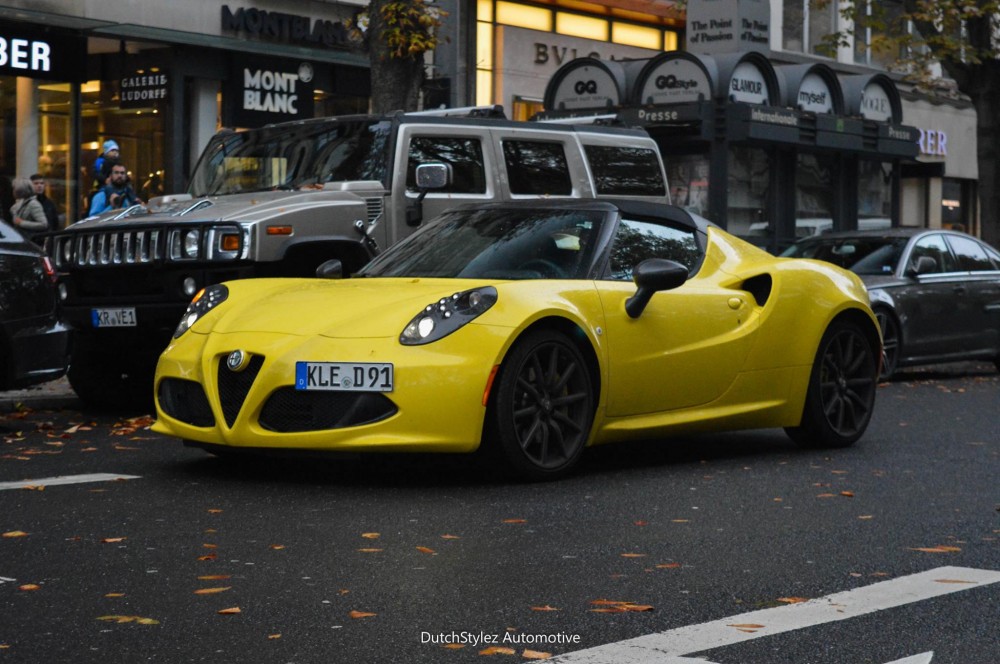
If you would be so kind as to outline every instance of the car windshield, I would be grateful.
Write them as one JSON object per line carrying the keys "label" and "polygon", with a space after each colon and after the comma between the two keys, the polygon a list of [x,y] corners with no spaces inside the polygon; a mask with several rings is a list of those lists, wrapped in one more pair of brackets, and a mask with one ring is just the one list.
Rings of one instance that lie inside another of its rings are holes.
{"label": "car windshield", "polygon": [[860,275],[880,275],[891,274],[895,272],[908,238],[902,237],[828,237],[797,242],[780,255],[787,257],[817,259],[832,263]]}
{"label": "car windshield", "polygon": [[387,148],[391,129],[390,122],[367,119],[333,120],[289,126],[275,126],[239,132],[221,132],[212,138],[195,169],[189,191],[195,197],[283,189],[290,189],[336,181],[376,180],[386,182]]}
{"label": "car windshield", "polygon": [[588,277],[597,243],[598,230],[605,216],[604,212],[592,210],[495,209],[452,211],[379,256],[361,271],[363,277],[422,277],[520,279],[582,279]]}

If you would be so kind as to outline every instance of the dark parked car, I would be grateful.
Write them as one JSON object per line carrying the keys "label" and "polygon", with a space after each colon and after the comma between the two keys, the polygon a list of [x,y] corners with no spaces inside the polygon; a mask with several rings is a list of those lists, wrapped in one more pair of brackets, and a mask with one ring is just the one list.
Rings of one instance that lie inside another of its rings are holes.
{"label": "dark parked car", "polygon": [[15,229],[0,221],[0,390],[23,387],[57,378],[65,373],[68,361],[69,329],[59,318],[55,282],[55,273],[49,259],[39,247],[23,238]]}
{"label": "dark parked car", "polygon": [[872,307],[883,329],[885,357],[882,378],[889,378],[898,367],[951,361],[982,359],[993,361],[1000,371],[1000,252],[980,240],[960,232],[936,229],[896,229],[831,233],[802,240],[785,251],[784,256],[821,259],[851,270],[860,276],[868,288]]}

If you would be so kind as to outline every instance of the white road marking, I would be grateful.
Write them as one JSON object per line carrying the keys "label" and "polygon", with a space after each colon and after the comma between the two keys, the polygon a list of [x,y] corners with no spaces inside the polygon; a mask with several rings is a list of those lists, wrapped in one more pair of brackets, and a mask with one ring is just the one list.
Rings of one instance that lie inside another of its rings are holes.
{"label": "white road marking", "polygon": [[1,577],[0,578],[0,585],[1,585],[8,582],[14,582],[17,580],[13,578]]}
{"label": "white road marking", "polygon": [[[710,622],[688,626],[560,655],[551,661],[561,664],[643,664],[675,662],[677,657],[821,624],[843,620],[948,594],[1000,582],[1000,571],[955,567],[941,567],[932,570],[810,600],[806,602],[741,614]],[[934,653],[925,653],[902,661],[906,664],[927,664]]]}
{"label": "white road marking", "polygon": [[930,664],[933,658],[934,652],[928,652],[887,663],[888,664]]}
{"label": "white road marking", "polygon": [[88,474],[65,476],[10,482],[0,482],[0,491],[4,490],[21,489],[32,487],[62,485],[122,480],[138,479],[141,476],[103,473],[97,473],[93,474]]}

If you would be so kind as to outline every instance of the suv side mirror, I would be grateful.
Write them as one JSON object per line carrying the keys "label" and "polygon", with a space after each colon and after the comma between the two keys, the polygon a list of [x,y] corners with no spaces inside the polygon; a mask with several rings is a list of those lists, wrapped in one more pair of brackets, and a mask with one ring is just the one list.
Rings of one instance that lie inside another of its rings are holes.
{"label": "suv side mirror", "polygon": [[416,186],[420,193],[415,202],[410,205],[406,211],[406,223],[410,226],[418,226],[423,220],[422,201],[430,189],[443,189],[452,183],[452,170],[450,164],[435,162],[417,165],[415,172]]}
{"label": "suv side mirror", "polygon": [[632,318],[638,318],[642,313],[653,295],[657,292],[677,288],[687,280],[688,274],[687,268],[677,262],[665,259],[653,258],[641,262],[633,269],[633,278],[638,288],[636,293],[625,302],[626,313]]}

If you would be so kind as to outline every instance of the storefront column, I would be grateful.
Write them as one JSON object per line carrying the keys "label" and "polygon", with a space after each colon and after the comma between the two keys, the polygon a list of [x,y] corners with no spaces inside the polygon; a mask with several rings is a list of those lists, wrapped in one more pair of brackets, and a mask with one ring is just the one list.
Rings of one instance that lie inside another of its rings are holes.
{"label": "storefront column", "polygon": [[217,98],[219,91],[218,81],[202,79],[192,79],[190,87],[190,114],[189,129],[190,139],[188,148],[190,157],[184,174],[192,172],[202,151],[216,131],[217,125],[218,107]]}
{"label": "storefront column", "polygon": [[36,83],[33,79],[18,76],[16,85],[17,93],[16,121],[17,131],[16,156],[16,172],[15,177],[27,177],[39,171],[38,159],[39,155],[39,132],[38,121]]}
{"label": "storefront column", "polygon": [[170,77],[169,85],[170,87],[165,119],[166,131],[166,143],[164,151],[164,167],[166,176],[164,180],[165,192],[181,192],[186,190],[188,168],[185,158],[185,139],[188,134],[187,118],[184,109],[185,92],[184,88],[186,77],[180,74],[175,74]]}
{"label": "storefront column", "polygon": [[[777,254],[780,249],[794,241],[796,236],[797,203],[796,196],[797,187],[796,182],[797,154],[793,151],[778,149],[772,151],[769,193],[766,203],[766,213],[774,231],[770,234],[768,250]],[[783,192],[791,192],[791,196]]]}

